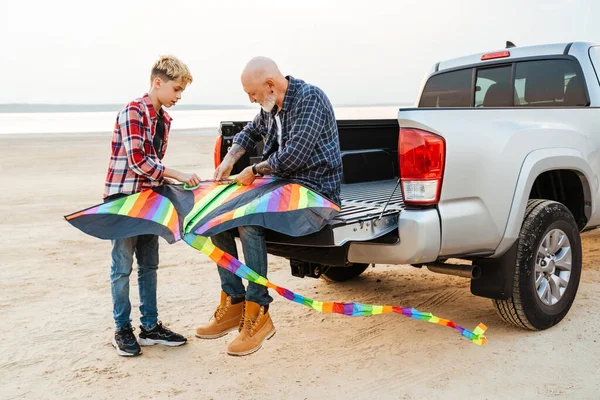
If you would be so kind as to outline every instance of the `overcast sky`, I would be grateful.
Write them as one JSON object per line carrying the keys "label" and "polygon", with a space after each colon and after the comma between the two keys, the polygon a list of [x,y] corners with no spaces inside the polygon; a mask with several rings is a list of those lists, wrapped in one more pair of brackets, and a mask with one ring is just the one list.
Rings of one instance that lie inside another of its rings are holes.
{"label": "overcast sky", "polygon": [[174,54],[189,65],[195,82],[184,92],[183,104],[246,104],[248,100],[240,85],[239,76],[248,59],[257,55],[269,56],[278,63],[282,72],[303,79],[324,89],[334,104],[409,103],[413,101],[423,76],[436,61],[503,48],[506,40],[511,40],[519,46],[574,41],[600,41],[600,0],[430,0],[426,1],[382,0],[328,0],[153,1],[103,0],[51,1],[1,0],[0,45],[0,103],[124,103],[144,93],[148,88],[150,66],[160,54]]}

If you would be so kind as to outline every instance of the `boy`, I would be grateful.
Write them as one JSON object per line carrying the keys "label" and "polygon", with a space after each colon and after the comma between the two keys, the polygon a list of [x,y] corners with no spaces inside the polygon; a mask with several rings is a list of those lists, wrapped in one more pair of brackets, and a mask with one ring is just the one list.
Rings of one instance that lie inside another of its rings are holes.
{"label": "boy", "polygon": [[[147,94],[131,102],[118,114],[112,138],[112,152],[105,184],[104,202],[126,195],[135,193],[165,183],[176,183],[174,180],[186,183],[191,186],[199,184],[200,180],[196,174],[183,173],[164,166],[162,160],[167,147],[171,119],[163,107],[169,108],[179,100],[187,85],[192,82],[192,77],[187,66],[177,58],[170,56],[162,56],[153,66],[151,74],[151,88]],[[169,346],[179,346],[185,344],[187,339],[163,326],[158,317],[156,294],[158,259],[158,236],[152,234],[112,241],[111,286],[113,305],[113,312],[116,328],[112,343],[120,356],[136,356],[142,354],[140,345],[163,344]],[[131,305],[129,299],[129,277],[131,273],[134,253],[138,263],[138,281],[140,301],[141,324],[138,344],[130,320]]]}

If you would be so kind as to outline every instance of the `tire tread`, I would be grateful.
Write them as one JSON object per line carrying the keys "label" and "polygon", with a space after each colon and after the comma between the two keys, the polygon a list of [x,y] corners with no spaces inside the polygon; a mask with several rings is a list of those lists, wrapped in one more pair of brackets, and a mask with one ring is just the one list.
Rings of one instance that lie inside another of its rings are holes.
{"label": "tire tread", "polygon": [[[518,327],[530,330],[540,330],[531,324],[527,317],[525,312],[519,285],[520,279],[520,274],[523,273],[520,263],[525,250],[520,243],[517,252],[517,261],[515,269],[515,274],[513,282],[513,294],[511,298],[507,300],[492,300],[497,312],[502,319],[508,323]],[[523,224],[519,237],[519,242],[528,240],[528,236],[534,227],[535,216],[539,215],[547,206],[557,203],[553,201],[541,199],[533,199],[528,201]]]}

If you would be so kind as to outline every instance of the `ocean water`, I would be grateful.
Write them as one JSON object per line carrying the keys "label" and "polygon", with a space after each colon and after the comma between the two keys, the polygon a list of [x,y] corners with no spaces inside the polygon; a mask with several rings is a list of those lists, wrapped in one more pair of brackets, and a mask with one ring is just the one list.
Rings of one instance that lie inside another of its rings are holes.
{"label": "ocean water", "polygon": [[[109,132],[113,130],[117,112],[98,111],[100,112],[70,112],[0,113],[0,135],[86,133]],[[196,130],[210,132],[212,128],[216,129],[221,121],[245,121],[253,119],[259,108],[225,108],[223,109],[182,110],[174,109],[168,112],[173,118],[172,130]],[[336,107],[335,106],[336,119],[395,119],[399,108],[408,106],[405,103],[397,106]]]}

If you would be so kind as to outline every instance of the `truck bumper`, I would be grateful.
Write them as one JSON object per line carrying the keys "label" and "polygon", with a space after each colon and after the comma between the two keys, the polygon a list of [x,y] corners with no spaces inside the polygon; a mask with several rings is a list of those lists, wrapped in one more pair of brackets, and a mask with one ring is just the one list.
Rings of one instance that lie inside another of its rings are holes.
{"label": "truck bumper", "polygon": [[439,255],[441,243],[441,234],[440,219],[437,209],[415,210],[403,210],[399,215],[398,226],[399,239],[396,243],[390,244],[352,242],[349,246],[348,253],[348,261],[355,263],[396,264],[417,264],[435,261]]}

